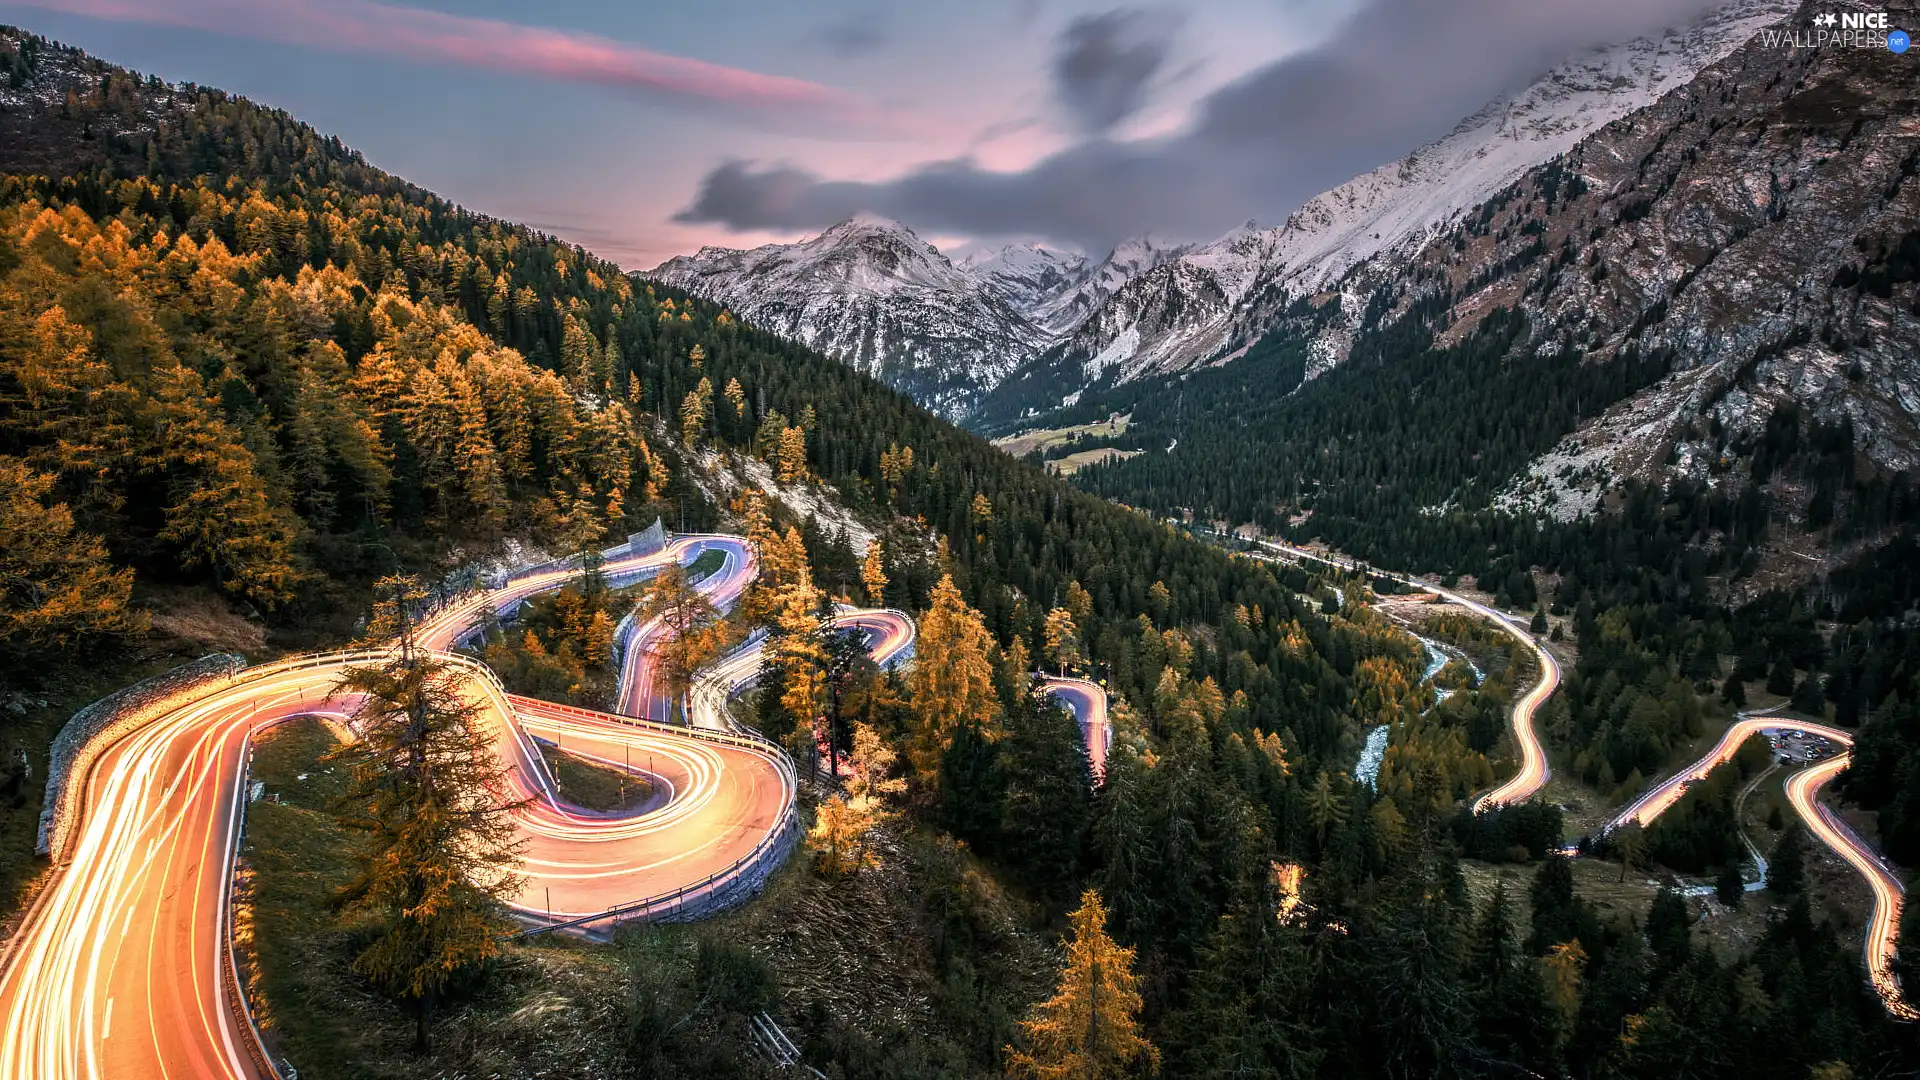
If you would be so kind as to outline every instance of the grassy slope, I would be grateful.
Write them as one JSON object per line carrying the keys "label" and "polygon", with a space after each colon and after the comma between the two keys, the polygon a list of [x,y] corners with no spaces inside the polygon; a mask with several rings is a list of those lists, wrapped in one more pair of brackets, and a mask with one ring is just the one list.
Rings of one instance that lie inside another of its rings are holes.
{"label": "grassy slope", "polygon": [[555,778],[561,797],[584,809],[599,811],[617,811],[644,802],[650,793],[650,785],[643,776],[625,774],[622,770],[605,766],[548,746],[543,746],[542,750]]}

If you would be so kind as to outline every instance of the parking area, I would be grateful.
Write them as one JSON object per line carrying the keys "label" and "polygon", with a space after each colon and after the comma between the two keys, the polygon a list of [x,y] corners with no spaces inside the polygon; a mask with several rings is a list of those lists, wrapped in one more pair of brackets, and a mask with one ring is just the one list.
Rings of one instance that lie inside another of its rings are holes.
{"label": "parking area", "polygon": [[1769,741],[1776,761],[1784,765],[1802,765],[1823,760],[1841,752],[1842,748],[1831,740],[1802,731],[1769,729],[1764,732]]}

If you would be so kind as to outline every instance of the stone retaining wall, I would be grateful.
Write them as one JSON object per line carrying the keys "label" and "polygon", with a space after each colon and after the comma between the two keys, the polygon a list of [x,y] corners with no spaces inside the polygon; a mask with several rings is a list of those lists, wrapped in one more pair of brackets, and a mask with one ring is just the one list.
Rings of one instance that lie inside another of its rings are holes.
{"label": "stone retaining wall", "polygon": [[118,691],[82,708],[66,723],[51,744],[45,799],[38,829],[36,852],[60,861],[69,843],[88,769],[101,750],[119,738],[206,692],[210,684],[228,679],[247,665],[246,657],[236,654],[211,654]]}

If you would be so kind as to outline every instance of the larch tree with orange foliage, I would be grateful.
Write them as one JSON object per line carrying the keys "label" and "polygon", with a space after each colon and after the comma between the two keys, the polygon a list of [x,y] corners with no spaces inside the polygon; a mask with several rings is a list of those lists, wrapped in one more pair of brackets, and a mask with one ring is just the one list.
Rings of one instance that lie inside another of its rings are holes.
{"label": "larch tree with orange foliage", "polygon": [[909,700],[916,718],[910,746],[910,761],[923,778],[931,778],[937,773],[939,762],[958,728],[974,726],[991,738],[998,736],[995,727],[997,704],[994,688],[994,644],[980,613],[967,605],[949,573],[934,587],[929,608],[919,621],[915,661],[908,675]]}
{"label": "larch tree with orange foliage", "polygon": [[641,620],[659,619],[668,633],[658,646],[659,670],[670,696],[677,700],[684,696],[690,686],[694,673],[717,657],[726,645],[727,634],[716,609],[707,596],[688,581],[684,568],[677,564],[668,564],[649,584],[635,616]]}
{"label": "larch tree with orange foliage", "polygon": [[885,570],[884,551],[880,540],[876,538],[868,543],[866,550],[861,572],[862,581],[869,604],[875,607],[883,606],[885,602],[885,593],[889,580]]}
{"label": "larch tree with orange foliage", "polygon": [[144,630],[145,615],[128,607],[134,572],[109,566],[107,550],[98,537],[75,531],[72,513],[65,504],[46,502],[56,478],[29,469],[20,459],[0,455],[0,657],[40,650],[68,649],[103,637]]}
{"label": "larch tree with orange foliage", "polygon": [[1097,890],[1085,891],[1079,907],[1071,916],[1072,936],[1067,945],[1067,959],[1055,995],[1034,1007],[1019,1024],[1022,1047],[1009,1049],[1007,1073],[1011,1077],[1035,1080],[1104,1080],[1158,1067],[1159,1052],[1140,1032],[1141,996],[1133,969],[1134,950],[1119,946],[1106,932],[1107,913]]}

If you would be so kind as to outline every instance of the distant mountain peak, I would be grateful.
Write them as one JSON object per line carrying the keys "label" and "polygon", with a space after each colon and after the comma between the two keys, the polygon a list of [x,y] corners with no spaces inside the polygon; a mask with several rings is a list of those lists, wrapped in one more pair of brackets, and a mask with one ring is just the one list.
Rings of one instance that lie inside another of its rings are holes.
{"label": "distant mountain peak", "polygon": [[[854,215],[812,238],[743,252],[714,248],[669,260],[648,275],[729,304],[744,317],[848,357],[951,416],[967,416],[985,390],[1032,365],[1052,394],[1062,385],[1178,372],[1243,352],[1273,322],[1276,304],[1330,289],[1362,263],[1383,267],[1522,176],[1612,121],[1654,102],[1795,9],[1794,0],[1735,0],[1687,27],[1575,54],[1526,88],[1491,101],[1440,139],[1307,201],[1276,227],[1250,219],[1207,244],[1183,244],[1149,232],[1121,241],[1100,260],[1026,241],[975,250],[956,260],[941,253],[899,221],[867,211]],[[1046,407],[1058,401],[1018,401],[1026,392],[1018,379],[993,407]]]}

